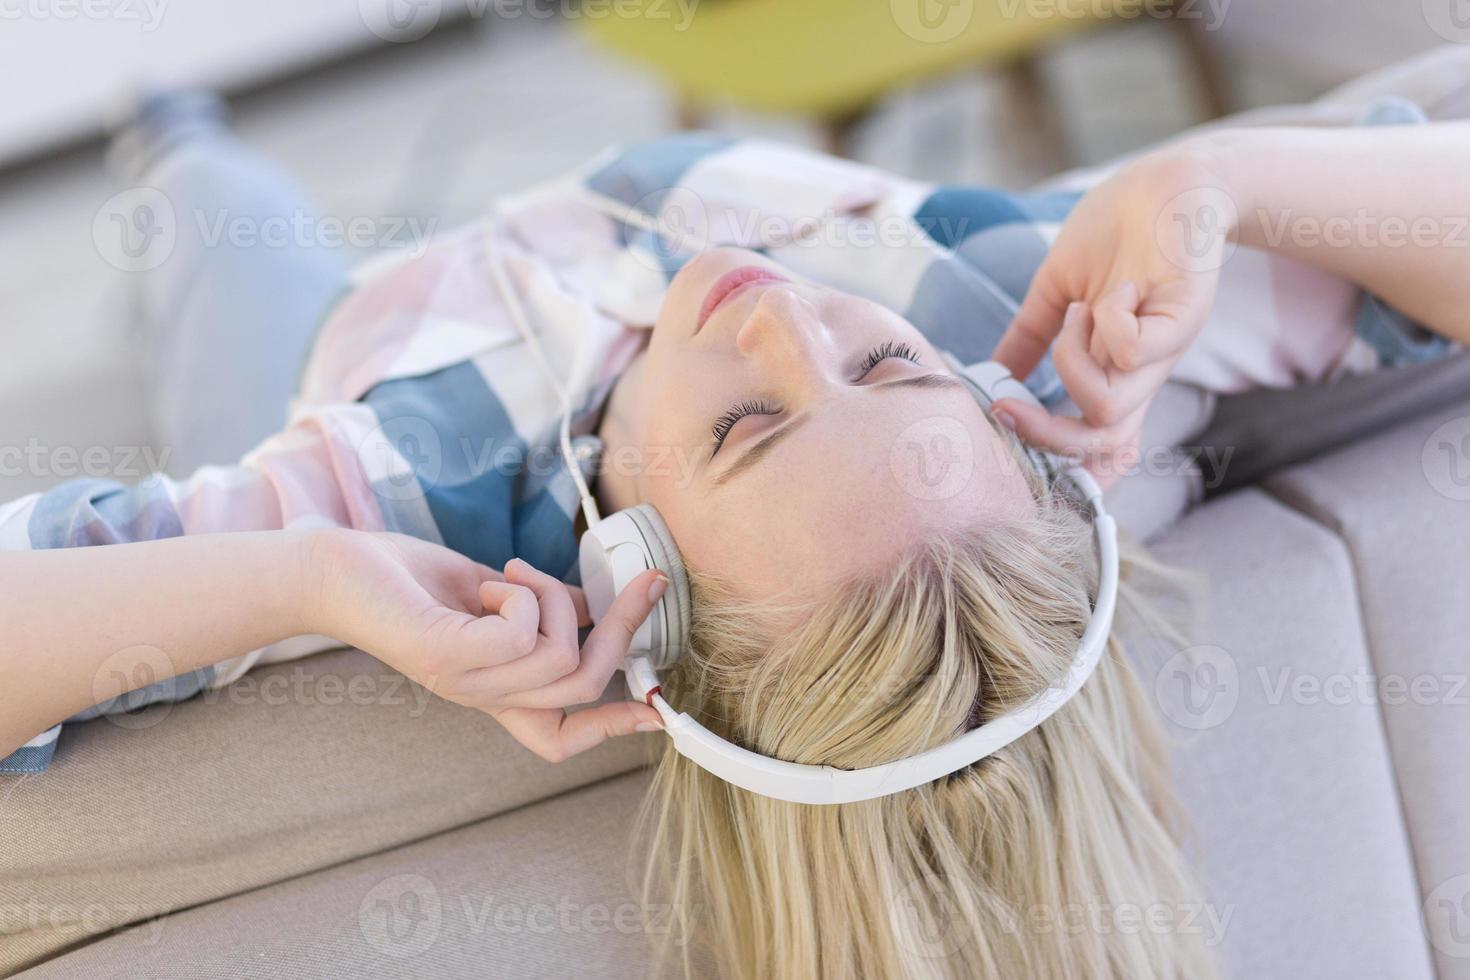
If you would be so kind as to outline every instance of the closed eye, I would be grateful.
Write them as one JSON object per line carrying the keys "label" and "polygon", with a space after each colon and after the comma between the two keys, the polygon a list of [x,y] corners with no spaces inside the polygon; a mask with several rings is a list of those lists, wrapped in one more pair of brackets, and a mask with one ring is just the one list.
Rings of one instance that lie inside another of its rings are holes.
{"label": "closed eye", "polygon": [[771,415],[778,414],[779,410],[763,400],[749,400],[736,405],[717,419],[712,428],[714,447],[711,456],[717,454],[735,424],[748,415]]}
{"label": "closed eye", "polygon": [[905,342],[889,340],[872,349],[863,359],[854,379],[859,382],[864,378],[880,363],[891,358],[895,358],[911,362],[918,363],[920,359],[918,351],[911,345]]}

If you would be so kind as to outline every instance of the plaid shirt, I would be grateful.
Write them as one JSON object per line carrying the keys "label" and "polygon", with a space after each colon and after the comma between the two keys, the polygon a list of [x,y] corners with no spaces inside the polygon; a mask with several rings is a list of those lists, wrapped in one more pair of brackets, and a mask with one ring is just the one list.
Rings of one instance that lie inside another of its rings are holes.
{"label": "plaid shirt", "polygon": [[[867,297],[903,314],[937,346],[970,363],[988,358],[1081,188],[1026,194],[915,182],[858,164],[771,143],[686,133],[607,153],[579,174],[500,201],[486,219],[443,237],[419,257],[368,268],[324,322],[286,428],[232,466],[211,466],[181,481],[158,475],[132,487],[105,480],[79,480],[0,506],[0,548],[18,550],[140,541],[193,533],[328,526],[397,531],[440,543],[495,568],[514,556],[576,581],[575,489],[556,449],[560,396],[505,310],[489,271],[492,255],[500,261],[537,334],[551,373],[570,382],[576,432],[591,479],[599,446],[592,432],[602,402],[657,315],[669,279],[690,253],[670,246],[670,234],[702,244],[755,247],[801,275]],[[312,642],[297,640],[134,691],[70,721],[181,698],[228,683],[259,662],[310,653]],[[1273,271],[1265,259],[1225,270],[1221,305],[1210,322],[1263,314],[1259,301],[1232,314],[1226,297],[1271,295]],[[52,758],[60,724],[0,763],[0,772],[39,772]],[[1026,382],[1044,402],[1066,397],[1048,360]],[[664,234],[618,216],[610,201],[654,219]],[[1437,354],[1440,344],[1425,340],[1412,356]],[[1295,302],[1266,316],[1302,313]],[[1323,309],[1342,305],[1324,294]]]}

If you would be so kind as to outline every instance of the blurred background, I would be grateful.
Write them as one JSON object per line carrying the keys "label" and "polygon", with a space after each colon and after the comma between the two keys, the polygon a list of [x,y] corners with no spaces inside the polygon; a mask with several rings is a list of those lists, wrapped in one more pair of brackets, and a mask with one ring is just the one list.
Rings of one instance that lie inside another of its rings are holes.
{"label": "blurred background", "polygon": [[495,195],[559,173],[607,146],[688,125],[781,138],[831,150],[917,177],[1019,187],[1069,166],[1106,160],[1228,111],[1311,98],[1340,82],[1439,43],[1470,41],[1470,1],[1458,0],[652,0],[0,0],[0,426],[0,446],[40,448],[0,458],[0,501],[81,474],[59,447],[151,447],[146,332],[137,315],[139,281],[98,237],[121,182],[104,164],[106,137],[146,92],[206,86],[227,96],[241,137],[297,176],[325,215],[385,230],[376,240],[339,247],[361,253],[404,247],[406,238],[386,231],[396,221],[444,230],[479,214]]}

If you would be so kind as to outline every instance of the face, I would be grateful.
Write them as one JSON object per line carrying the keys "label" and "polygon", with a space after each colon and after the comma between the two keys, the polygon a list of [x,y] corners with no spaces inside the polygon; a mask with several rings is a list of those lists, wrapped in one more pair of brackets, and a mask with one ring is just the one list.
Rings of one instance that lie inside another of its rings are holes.
{"label": "face", "polygon": [[614,508],[649,502],[662,514],[690,568],[719,577],[743,596],[799,599],[846,575],[874,571],[922,536],[1023,515],[1034,506],[1020,466],[981,408],[916,328],[879,304],[805,281],[756,252],[718,248],[692,261],[673,279],[646,351],[618,384],[607,413],[603,491]]}

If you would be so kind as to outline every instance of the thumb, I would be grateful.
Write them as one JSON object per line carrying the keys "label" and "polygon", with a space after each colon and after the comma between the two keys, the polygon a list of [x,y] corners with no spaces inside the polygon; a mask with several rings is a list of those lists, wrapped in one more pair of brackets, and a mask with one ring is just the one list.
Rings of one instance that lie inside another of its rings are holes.
{"label": "thumb", "polygon": [[1051,271],[1051,263],[1047,260],[1038,270],[1014,318],[994,350],[993,359],[1001,363],[1019,380],[1025,380],[1048,351],[1061,329],[1069,300]]}
{"label": "thumb", "polygon": [[582,664],[595,664],[594,670],[606,667],[610,670],[626,657],[633,637],[664,594],[669,584],[668,576],[661,571],[651,570],[639,575],[617,596],[604,617],[592,630],[582,648]]}
{"label": "thumb", "polygon": [[998,423],[1014,431],[1019,438],[1028,445],[1060,455],[1082,458],[1088,455],[1088,443],[1097,441],[1097,434],[1078,418],[1053,415],[1044,408],[1014,399],[997,399],[992,415]]}

